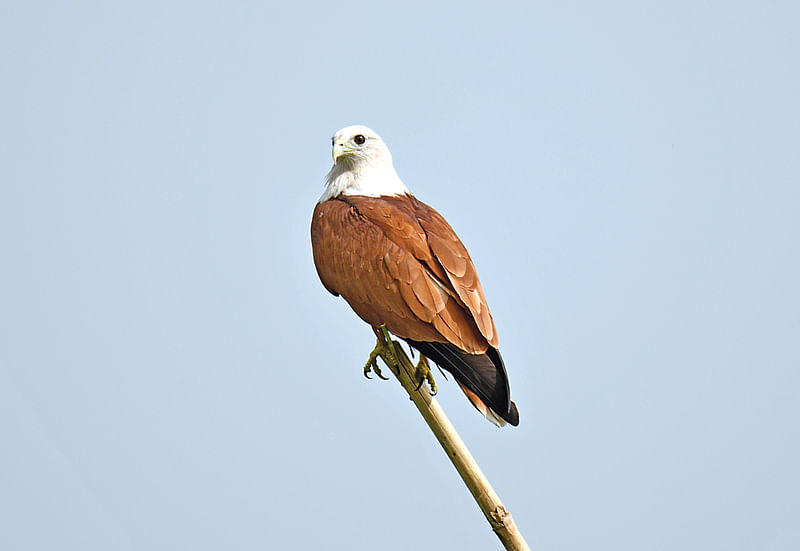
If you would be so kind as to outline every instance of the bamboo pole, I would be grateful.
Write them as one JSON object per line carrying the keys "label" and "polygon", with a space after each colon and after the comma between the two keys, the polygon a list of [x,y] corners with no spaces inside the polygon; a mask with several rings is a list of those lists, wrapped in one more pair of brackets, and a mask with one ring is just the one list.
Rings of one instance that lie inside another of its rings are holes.
{"label": "bamboo pole", "polygon": [[492,528],[506,549],[512,551],[531,551],[514,522],[510,512],[508,512],[439,404],[417,379],[417,370],[399,344],[392,340],[386,328],[382,327],[379,336],[390,348],[400,364],[399,369],[387,362],[395,375],[427,423],[458,472]]}

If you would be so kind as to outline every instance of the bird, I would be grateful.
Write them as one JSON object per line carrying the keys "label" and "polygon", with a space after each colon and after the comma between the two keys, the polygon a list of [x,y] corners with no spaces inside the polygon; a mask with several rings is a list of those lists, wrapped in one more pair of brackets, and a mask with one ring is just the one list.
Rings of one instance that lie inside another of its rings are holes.
{"label": "bird", "polygon": [[334,296],[341,296],[361,319],[370,325],[379,339],[365,368],[365,376],[373,364],[379,376],[375,357],[386,350],[381,344],[381,328],[385,328],[420,353],[420,366],[427,367],[426,357],[452,375],[472,405],[496,426],[519,425],[519,412],[511,397],[507,371],[498,347],[498,334],[472,259],[456,233],[441,214],[415,197],[404,184],[395,170],[390,150],[378,134],[366,126],[352,125],[341,129],[331,138],[333,165],[326,177],[324,192],[314,208],[311,225],[311,238],[314,263],[323,286]]}

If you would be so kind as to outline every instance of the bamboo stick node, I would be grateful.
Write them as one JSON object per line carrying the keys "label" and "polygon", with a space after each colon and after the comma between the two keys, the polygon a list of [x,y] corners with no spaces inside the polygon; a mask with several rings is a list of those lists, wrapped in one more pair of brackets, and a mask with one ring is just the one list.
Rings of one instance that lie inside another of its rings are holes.
{"label": "bamboo stick node", "polygon": [[392,365],[391,359],[381,356],[407,393],[451,461],[505,549],[511,551],[531,551],[516,525],[511,514],[505,507],[476,462],[439,404],[427,389],[425,384],[419,385],[417,370],[400,345],[393,339],[384,325],[377,333],[378,337],[388,348],[400,364]]}

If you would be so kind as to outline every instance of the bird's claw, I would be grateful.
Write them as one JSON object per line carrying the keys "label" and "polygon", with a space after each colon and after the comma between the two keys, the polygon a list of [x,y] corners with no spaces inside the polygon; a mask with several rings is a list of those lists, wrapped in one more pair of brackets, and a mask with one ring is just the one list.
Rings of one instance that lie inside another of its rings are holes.
{"label": "bird's claw", "polygon": [[363,369],[364,376],[370,380],[369,372],[374,372],[381,380],[388,380],[389,378],[384,376],[378,365],[377,358],[381,357],[389,368],[394,370],[394,366],[398,365],[392,346],[386,340],[381,333],[377,333],[378,337],[376,345],[370,354],[368,360]]}
{"label": "bird's claw", "polygon": [[388,380],[388,377],[383,376],[382,372],[378,365],[377,360],[379,353],[376,353],[374,349],[363,369],[364,376],[368,379],[372,379],[369,374],[370,372],[374,372],[377,377],[383,380]]}
{"label": "bird's claw", "polygon": [[427,359],[424,355],[420,354],[420,358],[416,367],[415,378],[419,381],[416,390],[419,390],[427,381],[431,396],[436,396],[438,388],[434,379],[429,365]]}
{"label": "bird's claw", "polygon": [[[363,369],[364,376],[370,380],[369,372],[374,372],[380,379],[387,380],[389,379],[382,374],[377,362],[379,356],[393,372],[399,373],[399,368],[400,364],[394,348],[396,344],[391,338],[391,336],[385,326],[373,327],[377,337],[377,342],[370,354],[368,360]],[[414,376],[418,383],[415,390],[419,391],[426,382],[428,386],[430,394],[434,396],[438,393],[438,389],[426,357],[421,353],[417,364]]]}

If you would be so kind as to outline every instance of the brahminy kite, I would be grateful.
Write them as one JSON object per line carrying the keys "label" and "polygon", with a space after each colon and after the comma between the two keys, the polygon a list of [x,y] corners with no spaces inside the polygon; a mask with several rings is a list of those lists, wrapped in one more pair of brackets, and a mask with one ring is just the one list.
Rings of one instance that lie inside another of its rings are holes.
{"label": "brahminy kite", "polygon": [[311,227],[313,255],[318,274],[325,288],[335,296],[342,296],[361,319],[370,324],[377,333],[382,326],[452,374],[472,404],[494,424],[502,427],[507,422],[515,426],[519,423],[518,409],[511,399],[507,372],[498,348],[498,335],[473,263],[466,249],[447,221],[435,210],[412,195],[397,175],[389,149],[377,133],[364,126],[349,126],[337,132],[332,139],[333,166],[327,176],[327,185],[314,210]]}

